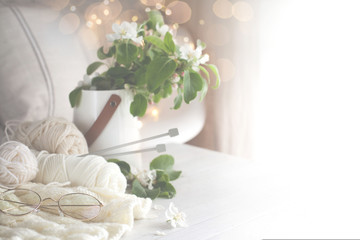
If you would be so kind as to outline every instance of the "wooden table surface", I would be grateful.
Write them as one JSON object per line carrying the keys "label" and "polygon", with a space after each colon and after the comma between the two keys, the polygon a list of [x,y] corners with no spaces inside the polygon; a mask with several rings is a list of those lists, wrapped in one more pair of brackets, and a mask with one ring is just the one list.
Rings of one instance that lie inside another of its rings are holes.
{"label": "wooden table surface", "polygon": [[[172,229],[165,221],[164,210],[155,210],[152,212],[159,216],[152,219],[139,220],[135,221],[134,229],[123,238],[126,239],[216,239],[220,235],[225,234],[241,225],[246,223],[262,215],[272,207],[271,202],[270,190],[259,185],[264,183],[258,182],[260,175],[252,175],[248,169],[251,168],[251,162],[243,159],[238,159],[232,156],[187,145],[175,144],[171,144],[167,146],[167,153],[173,155],[175,159],[175,164],[174,169],[183,171],[180,178],[173,182],[178,194],[172,199],[156,199],[153,205],[163,205],[166,209],[171,201],[182,211],[186,213],[189,226],[186,228],[180,228]],[[158,230],[166,233],[166,236],[158,236],[154,234]],[[149,154],[145,158],[152,159]],[[257,191],[260,186],[263,191]]]}

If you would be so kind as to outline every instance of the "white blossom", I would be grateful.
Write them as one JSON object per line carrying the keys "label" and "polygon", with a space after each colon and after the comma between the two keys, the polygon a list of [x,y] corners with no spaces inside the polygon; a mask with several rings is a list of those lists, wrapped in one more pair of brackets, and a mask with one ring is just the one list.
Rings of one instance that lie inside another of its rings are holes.
{"label": "white blossom", "polygon": [[192,63],[192,67],[194,71],[198,71],[199,70],[199,66],[200,64],[204,64],[209,61],[209,55],[207,54],[202,55],[202,52],[204,48],[204,45],[200,42],[198,41],[197,47],[194,49],[189,45],[185,45],[180,47],[180,58],[181,58],[188,61]]}
{"label": "white blossom", "polygon": [[137,179],[138,179],[142,186],[146,187],[151,190],[153,189],[153,183],[156,178],[156,170],[144,170],[142,171],[136,175]]}
{"label": "white blossom", "polygon": [[[91,86],[91,83],[92,79],[89,75],[85,74],[83,77],[83,80],[78,82],[78,87],[82,87]],[[94,74],[97,76],[100,74],[96,73]]]}
{"label": "white blossom", "polygon": [[174,228],[176,228],[178,226],[183,227],[187,227],[188,225],[186,221],[186,215],[184,212],[180,212],[178,208],[176,207],[175,206],[173,202],[172,201],[169,205],[169,208],[166,210],[165,215],[167,219],[167,222]]}
{"label": "white blossom", "polygon": [[163,38],[168,31],[171,35],[173,35],[171,31],[168,30],[170,30],[169,26],[165,24],[160,27],[158,23],[156,25],[156,31],[160,33]]}
{"label": "white blossom", "polygon": [[143,39],[143,36],[137,37],[137,24],[136,22],[132,22],[130,23],[125,21],[120,24],[121,25],[114,23],[112,26],[113,34],[107,34],[106,36],[107,40],[112,42],[113,41],[120,39],[129,39],[136,43],[141,44]]}

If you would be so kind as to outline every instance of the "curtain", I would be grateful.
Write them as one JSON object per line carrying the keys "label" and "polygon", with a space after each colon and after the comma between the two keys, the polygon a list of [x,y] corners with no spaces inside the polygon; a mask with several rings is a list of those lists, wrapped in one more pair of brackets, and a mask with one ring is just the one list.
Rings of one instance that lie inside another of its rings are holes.
{"label": "curtain", "polygon": [[[207,47],[206,51],[210,56],[210,62],[218,66],[222,81],[220,88],[216,90],[209,89],[205,102],[207,113],[206,121],[204,128],[198,136],[189,142],[191,144],[246,158],[251,158],[252,154],[252,115],[253,89],[256,82],[258,70],[257,24],[258,6],[257,1],[208,1],[202,0],[192,4],[193,18],[190,23],[185,26],[190,29],[193,36],[207,42]],[[204,24],[199,24],[202,20]]]}

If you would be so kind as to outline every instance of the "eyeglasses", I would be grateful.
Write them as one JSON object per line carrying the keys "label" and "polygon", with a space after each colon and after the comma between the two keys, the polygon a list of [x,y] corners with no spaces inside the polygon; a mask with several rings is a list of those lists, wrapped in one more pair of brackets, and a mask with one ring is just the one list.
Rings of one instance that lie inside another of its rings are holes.
{"label": "eyeglasses", "polygon": [[[82,193],[72,193],[63,195],[57,200],[50,198],[42,199],[37,192],[27,189],[19,189],[10,189],[0,193],[0,211],[5,214],[13,216],[21,216],[29,214],[36,211],[40,208],[52,212],[57,210],[67,216],[84,221],[88,221],[93,219],[98,216],[103,205],[98,199],[88,194]],[[46,204],[44,203],[49,201],[53,203]]]}

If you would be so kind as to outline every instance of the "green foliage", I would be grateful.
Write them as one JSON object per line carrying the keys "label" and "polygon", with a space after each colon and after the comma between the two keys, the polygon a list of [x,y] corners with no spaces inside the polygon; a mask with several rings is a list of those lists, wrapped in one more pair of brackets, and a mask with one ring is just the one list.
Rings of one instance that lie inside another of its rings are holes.
{"label": "green foliage", "polygon": [[192,71],[185,71],[184,80],[184,100],[186,103],[190,103],[190,101],[196,98],[197,94],[197,92],[202,90],[203,86],[203,80],[199,73]]}
{"label": "green foliage", "polygon": [[[100,61],[95,61],[87,67],[86,72],[91,81],[85,81],[81,86],[74,89],[69,95],[70,104],[73,108],[78,105],[80,101],[82,89],[89,90],[104,90],[129,89],[135,97],[129,109],[133,116],[144,116],[149,102],[159,103],[161,99],[169,97],[176,89],[177,95],[174,100],[174,105],[172,109],[179,109],[183,101],[188,104],[198,96],[200,101],[206,96],[209,84],[215,89],[219,87],[220,83],[220,78],[218,70],[215,65],[204,63],[208,60],[208,56],[202,54],[202,50],[205,49],[205,44],[198,40],[196,50],[175,44],[170,28],[164,24],[164,20],[160,11],[150,11],[148,14],[148,20],[138,25],[136,29],[133,29],[137,36],[124,37],[123,31],[128,31],[126,27],[122,28],[122,24],[131,24],[124,21],[118,28],[123,30],[115,35],[113,33],[113,44],[107,49],[100,47],[97,52],[97,56]],[[209,69],[216,79],[215,84],[210,84],[210,75],[207,69]],[[102,73],[96,71],[106,68]],[[134,28],[134,22],[130,27]]]}
{"label": "green foliage", "polygon": [[179,178],[182,172],[180,171],[173,170],[174,158],[170,155],[164,154],[166,155],[161,155],[152,160],[149,167],[151,170],[156,172],[156,178],[152,182],[152,188],[141,183],[140,174],[134,174],[131,172],[130,165],[123,161],[115,159],[110,159],[107,161],[116,163],[119,167],[121,171],[127,179],[131,193],[139,197],[145,198],[149,198],[154,199],[159,197],[162,198],[172,198],[176,195],[176,190],[170,182],[175,180]]}
{"label": "green foliage", "polygon": [[109,49],[108,53],[104,53],[104,51],[103,47],[99,48],[97,52],[97,57],[101,60],[107,59],[108,58],[113,57],[113,56],[116,51],[115,46],[113,46],[110,48]]}
{"label": "green foliage", "polygon": [[145,97],[141,94],[136,94],[133,101],[130,106],[130,111],[133,116],[140,116],[140,117],[144,115],[146,111],[147,107],[147,101]]}
{"label": "green foliage", "polygon": [[90,75],[94,73],[100,66],[104,64],[103,62],[95,62],[91,64],[88,66],[86,73],[87,71],[87,75]]}
{"label": "green foliage", "polygon": [[72,91],[70,92],[69,97],[70,103],[72,108],[73,107],[74,107],[78,105],[80,101],[81,95],[81,89],[82,88],[78,87],[76,88]]}
{"label": "green foliage", "polygon": [[148,90],[153,93],[154,93],[156,89],[160,87],[162,83],[172,75],[174,74],[176,67],[176,63],[173,59],[166,57],[158,57],[153,60],[149,65],[145,76],[146,77],[146,81],[148,84]]}
{"label": "green foliage", "polygon": [[174,53],[176,49],[176,47],[171,34],[168,31],[165,35],[164,40],[164,44],[166,48],[170,53]]}

